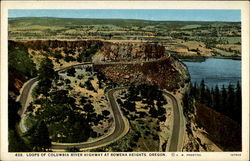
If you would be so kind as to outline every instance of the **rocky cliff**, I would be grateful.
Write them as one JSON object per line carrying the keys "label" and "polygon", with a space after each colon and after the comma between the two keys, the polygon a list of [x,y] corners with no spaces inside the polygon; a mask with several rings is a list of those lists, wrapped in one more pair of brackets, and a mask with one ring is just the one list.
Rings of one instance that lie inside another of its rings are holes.
{"label": "rocky cliff", "polygon": [[189,75],[184,65],[180,64],[176,65],[178,61],[171,57],[165,57],[152,61],[148,61],[141,63],[132,63],[102,64],[95,64],[94,69],[99,71],[106,75],[106,77],[117,83],[122,84],[143,84],[143,83],[156,85],[162,89],[166,89],[170,91],[184,87],[184,84],[189,82]]}
{"label": "rocky cliff", "polygon": [[164,51],[165,51],[164,47],[156,44],[150,43],[116,43],[104,42],[103,46],[101,48],[96,54],[93,58],[93,62],[100,62],[104,61],[108,62],[117,61],[131,61],[138,60],[156,59],[160,58],[164,56]]}
{"label": "rocky cliff", "polygon": [[165,54],[165,48],[155,43],[147,43],[117,42],[113,43],[113,42],[94,40],[76,41],[69,41],[47,40],[36,40],[32,41],[26,41],[18,42],[10,41],[14,46],[18,46],[22,45],[29,49],[37,51],[44,51],[48,54],[52,53],[56,50],[60,49],[61,50],[66,49],[75,52],[74,56],[77,58],[80,53],[84,53],[85,50],[91,48],[95,48],[95,53],[92,58],[92,60],[95,65],[95,69],[101,72],[106,75],[106,77],[118,83],[124,84],[135,83],[142,83],[153,84],[158,86],[163,89],[166,89],[172,91],[179,88],[184,86],[185,83],[189,82],[189,75],[186,67],[177,59],[169,55]]}

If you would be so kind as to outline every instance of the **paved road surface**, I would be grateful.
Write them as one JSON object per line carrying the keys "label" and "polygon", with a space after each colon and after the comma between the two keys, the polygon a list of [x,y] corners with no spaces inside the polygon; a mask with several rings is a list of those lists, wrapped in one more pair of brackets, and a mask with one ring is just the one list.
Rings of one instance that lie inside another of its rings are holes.
{"label": "paved road surface", "polygon": [[172,137],[171,137],[169,150],[170,152],[174,152],[181,151],[181,145],[183,140],[182,139],[184,131],[184,122],[183,124],[184,119],[182,114],[182,111],[180,111],[180,108],[176,99],[173,95],[167,92],[164,92],[164,94],[172,100],[173,106],[173,125]]}
{"label": "paved road surface", "polygon": [[20,96],[19,100],[22,106],[23,107],[19,110],[19,114],[22,115],[23,115],[25,110],[26,110],[26,102],[28,98],[30,90],[33,84],[37,81],[38,81],[38,78],[36,77],[34,78],[33,78],[27,82],[23,88],[23,90]]}

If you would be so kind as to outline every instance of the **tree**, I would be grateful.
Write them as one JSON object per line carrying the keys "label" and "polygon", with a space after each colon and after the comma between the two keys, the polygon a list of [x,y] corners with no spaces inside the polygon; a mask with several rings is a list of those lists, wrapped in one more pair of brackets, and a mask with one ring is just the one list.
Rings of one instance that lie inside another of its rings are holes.
{"label": "tree", "polygon": [[42,94],[47,97],[49,96],[49,92],[51,88],[52,84],[52,80],[45,78],[44,79],[39,81],[38,84],[37,88],[35,88],[37,94]]}
{"label": "tree", "polygon": [[161,122],[164,122],[166,120],[166,116],[164,115],[163,115],[158,118]]}
{"label": "tree", "polygon": [[34,148],[35,150],[40,151],[45,151],[51,147],[51,141],[49,137],[49,134],[48,129],[44,121],[40,121],[38,124],[37,128],[35,128],[34,132],[31,137],[32,137],[31,140],[31,144]]}
{"label": "tree", "polygon": [[7,53],[8,59],[8,71],[9,87],[9,91],[13,92],[17,95],[19,95],[19,89],[17,88],[15,82],[14,84],[16,78],[22,81],[23,82],[31,78],[36,76],[37,72],[35,63],[33,61],[29,55],[28,53],[28,49],[25,47],[19,44],[17,46],[16,42],[10,41],[8,41],[8,55]]}
{"label": "tree", "polygon": [[35,67],[36,67],[35,63],[32,60],[28,53],[28,49],[25,47],[20,45],[16,46],[14,46],[14,44],[10,42],[9,41],[8,48],[8,60],[9,74],[11,75],[13,74],[21,76],[26,79],[29,78],[36,76],[37,72]]}
{"label": "tree", "polygon": [[41,62],[40,67],[38,71],[38,80],[39,78],[38,88],[36,88],[36,93],[41,94],[42,94],[47,97],[49,94],[50,89],[52,85],[52,81],[55,80],[57,80],[59,77],[58,73],[53,69],[54,67],[54,66],[51,60],[47,57]]}
{"label": "tree", "polygon": [[95,90],[90,80],[88,80],[84,83],[86,84],[86,88],[89,90],[95,91]]}
{"label": "tree", "polygon": [[239,82],[239,80],[237,83],[235,95],[235,106],[233,110],[234,115],[234,119],[239,123],[241,124],[241,120],[242,116],[241,118],[242,108],[242,97],[241,90],[241,86]]}
{"label": "tree", "polygon": [[196,81],[193,86],[191,83],[191,88],[190,95],[196,98],[197,96],[197,88]]}
{"label": "tree", "polygon": [[66,79],[65,82],[66,84],[70,84],[72,82],[68,79]]}
{"label": "tree", "polygon": [[81,104],[85,104],[87,102],[87,98],[83,96],[82,98],[81,96],[80,102]]}
{"label": "tree", "polygon": [[84,108],[83,108],[85,112],[92,113],[94,112],[94,106],[92,104],[88,103],[85,105],[84,104]]}
{"label": "tree", "polygon": [[224,113],[226,113],[224,112],[228,109],[225,109],[227,98],[227,92],[225,87],[223,84],[221,94],[221,108],[219,112]]}
{"label": "tree", "polygon": [[75,61],[76,59],[74,57],[67,55],[66,55],[64,59],[66,62]]}
{"label": "tree", "polygon": [[157,118],[158,116],[158,112],[154,107],[150,107],[149,113],[152,117]]}
{"label": "tree", "polygon": [[203,103],[204,103],[205,99],[205,83],[203,79],[202,78],[200,85],[200,102]]}
{"label": "tree", "polygon": [[135,103],[131,101],[126,101],[128,100],[124,101],[123,105],[125,108],[126,109],[132,112],[134,112],[136,110],[135,105]]}
{"label": "tree", "polygon": [[235,105],[235,95],[233,85],[230,84],[228,85],[227,98],[225,106],[226,108],[225,114],[231,117],[232,118],[234,118],[233,110]]}
{"label": "tree", "polygon": [[71,68],[67,70],[67,76],[70,76],[75,77],[76,70],[74,69],[76,68]]}
{"label": "tree", "polygon": [[102,111],[102,114],[105,116],[107,116],[111,113],[107,110],[103,110],[105,111]]}
{"label": "tree", "polygon": [[68,91],[66,90],[57,90],[53,92],[51,92],[50,96],[51,94],[51,100],[54,102],[52,103],[58,104],[62,104],[67,103],[68,95]]}
{"label": "tree", "polygon": [[10,152],[30,152],[31,150],[31,149],[28,144],[27,146],[25,143],[15,130],[9,130],[8,133],[8,141],[9,139],[8,150]]}
{"label": "tree", "polygon": [[221,109],[221,100],[220,91],[218,85],[215,86],[214,97],[214,109],[218,111],[218,113]]}
{"label": "tree", "polygon": [[53,80],[58,78],[59,77],[57,72],[55,72],[53,62],[52,64],[52,60],[51,60],[47,57],[44,59],[43,59],[40,65],[40,67],[38,71],[38,73],[39,77],[38,75],[39,80],[44,80],[48,79]]}
{"label": "tree", "polygon": [[11,129],[15,129],[15,126],[18,121],[19,123],[20,117],[18,114],[18,110],[21,108],[21,104],[18,102],[17,102],[9,96],[8,97],[8,120],[9,128]]}
{"label": "tree", "polygon": [[205,101],[204,99],[205,104],[209,106],[210,108],[212,105],[212,100],[211,93],[208,87],[207,89],[206,87],[205,92]]}

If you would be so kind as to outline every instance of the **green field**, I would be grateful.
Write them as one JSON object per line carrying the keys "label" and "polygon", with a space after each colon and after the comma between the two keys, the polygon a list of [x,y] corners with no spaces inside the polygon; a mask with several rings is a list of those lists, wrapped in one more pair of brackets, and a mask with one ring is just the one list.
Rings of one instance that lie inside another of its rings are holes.
{"label": "green field", "polygon": [[[163,45],[167,48],[171,47],[170,51],[176,52],[180,55],[188,55],[193,56],[196,54],[206,56],[211,56],[216,55],[216,50],[212,49],[219,45],[228,44],[234,46],[235,50],[227,55],[237,55],[237,57],[241,55],[240,47],[241,43],[241,22],[205,22],[191,21],[187,22],[177,21],[152,21],[146,20],[124,19],[91,19],[69,18],[36,18],[28,17],[26,18],[9,18],[9,39],[18,41],[29,40],[95,40],[116,41],[114,42],[125,41],[136,42],[140,41],[153,42],[159,43]],[[200,44],[199,48],[200,52],[194,53],[179,51],[181,45],[188,49],[193,49],[193,44],[189,45],[188,41],[195,41]],[[224,51],[228,52],[229,48]],[[235,48],[235,44],[239,46]]]}

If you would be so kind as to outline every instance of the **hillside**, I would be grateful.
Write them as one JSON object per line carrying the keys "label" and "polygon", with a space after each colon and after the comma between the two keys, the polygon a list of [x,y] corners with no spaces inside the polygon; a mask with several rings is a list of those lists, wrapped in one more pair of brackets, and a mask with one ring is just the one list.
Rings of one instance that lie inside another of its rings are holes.
{"label": "hillside", "polygon": [[196,103],[197,114],[196,115],[198,126],[199,127],[203,127],[207,133],[206,135],[218,145],[225,151],[241,151],[242,142],[241,139],[241,126],[235,121],[226,116],[219,113],[199,103]]}

